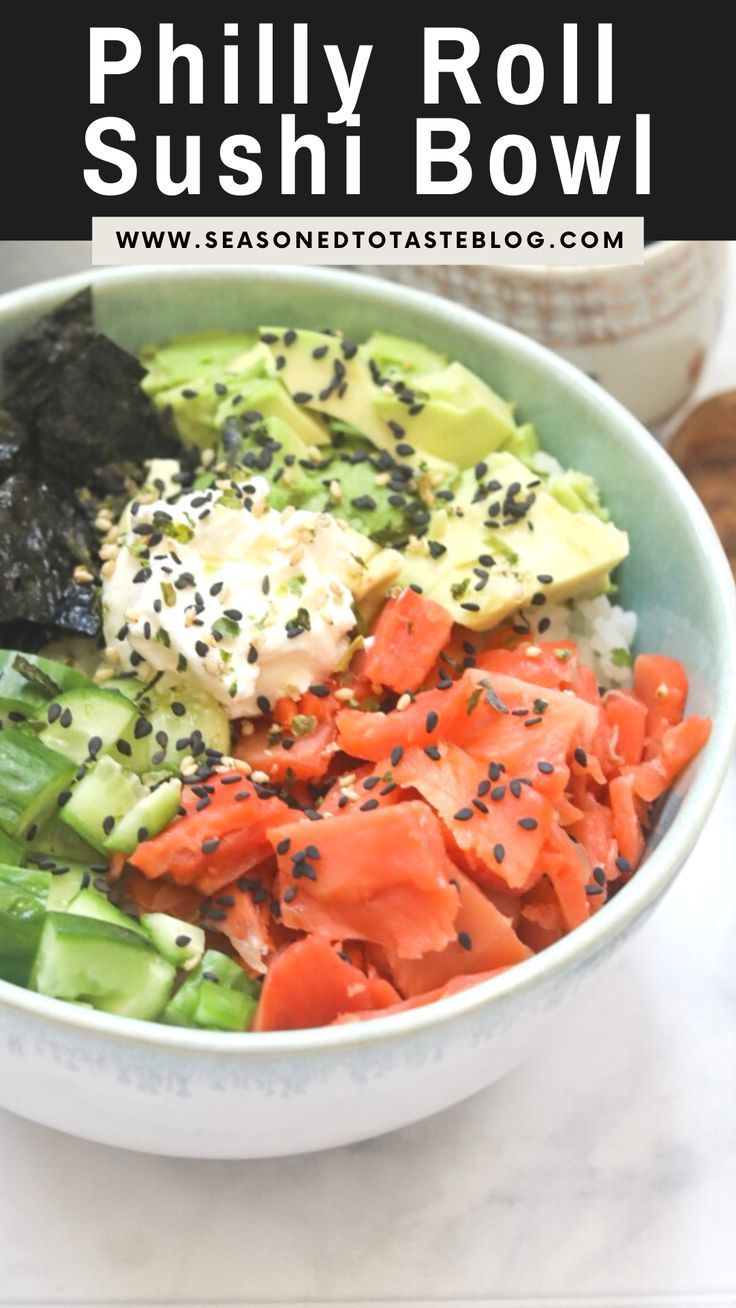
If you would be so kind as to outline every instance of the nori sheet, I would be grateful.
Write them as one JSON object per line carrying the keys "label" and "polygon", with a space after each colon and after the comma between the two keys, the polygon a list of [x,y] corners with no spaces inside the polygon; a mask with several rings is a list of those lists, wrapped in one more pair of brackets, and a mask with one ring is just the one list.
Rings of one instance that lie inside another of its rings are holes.
{"label": "nori sheet", "polygon": [[101,626],[99,585],[77,585],[72,578],[74,566],[82,561],[96,573],[98,538],[92,525],[96,500],[124,494],[126,480],[143,481],[142,460],[151,457],[182,457],[183,451],[170,416],[161,416],[139,386],[145,371],[137,359],[94,329],[91,291],[87,288],[42,317],[5,350],[3,357],[3,389],[0,398],[0,641],[33,650],[58,633],[96,635]]}

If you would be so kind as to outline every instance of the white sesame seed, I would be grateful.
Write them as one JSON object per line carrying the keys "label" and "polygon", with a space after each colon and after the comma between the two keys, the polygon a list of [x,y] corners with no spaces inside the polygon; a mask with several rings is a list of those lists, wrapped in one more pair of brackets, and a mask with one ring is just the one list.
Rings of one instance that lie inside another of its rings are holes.
{"label": "white sesame seed", "polygon": [[396,707],[397,711],[403,711],[409,707],[412,702],[412,698],[410,694],[404,691],[397,702]]}
{"label": "white sesame seed", "polygon": [[73,580],[79,584],[91,584],[94,580],[94,575],[90,572],[88,568],[83,565],[76,565],[73,571]]}

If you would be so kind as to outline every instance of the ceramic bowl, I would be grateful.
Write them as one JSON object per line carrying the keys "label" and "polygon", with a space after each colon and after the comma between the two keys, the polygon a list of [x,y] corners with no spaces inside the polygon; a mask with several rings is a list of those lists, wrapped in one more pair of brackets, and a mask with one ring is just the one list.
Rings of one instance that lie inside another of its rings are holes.
{"label": "ceramic bowl", "polygon": [[646,247],[642,265],[577,267],[398,265],[381,268],[381,275],[457,300],[530,336],[562,354],[611,392],[646,424],[657,425],[682,405],[694,389],[707,354],[716,337],[724,305],[728,253],[727,242],[682,240],[656,242]]}
{"label": "ceramic bowl", "polygon": [[631,535],[631,556],[620,573],[623,602],[639,611],[641,648],[666,651],[685,660],[692,677],[691,709],[714,716],[714,729],[708,747],[668,799],[647,859],[632,881],[593,919],[545,952],[492,980],[431,1006],[394,1017],[341,1027],[263,1035],[200,1033],[143,1023],[70,1006],[0,982],[0,1105],[51,1127],[126,1148],[171,1155],[246,1158],[311,1151],[367,1138],[420,1119],[463,1099],[500,1076],[534,1048],[537,1033],[649,915],[692,849],[724,778],[736,734],[734,583],[715,533],[700,503],[673,463],[630,414],[583,374],[536,343],[451,302],[360,276],[294,269],[184,269],[106,271],[23,289],[0,300],[0,347],[38,316],[87,282],[93,281],[99,322],[128,348],[188,330],[249,328],[265,321],[320,327],[333,322],[359,340],[377,326],[449,351],[518,403],[520,415],[537,423],[546,446],[563,460],[597,476],[616,519]]}

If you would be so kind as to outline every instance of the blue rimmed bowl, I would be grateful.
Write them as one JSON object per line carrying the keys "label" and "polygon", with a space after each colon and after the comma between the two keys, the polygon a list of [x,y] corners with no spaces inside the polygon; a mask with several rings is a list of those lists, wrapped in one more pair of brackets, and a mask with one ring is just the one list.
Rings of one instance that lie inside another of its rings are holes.
{"label": "blue rimmed bowl", "polygon": [[319,328],[331,322],[359,340],[377,328],[421,340],[462,360],[518,405],[519,415],[536,423],[545,446],[564,462],[594,474],[618,523],[630,533],[632,553],[620,572],[622,602],[639,613],[638,645],[682,658],[691,676],[691,711],[712,716],[715,725],[707,747],[668,797],[646,860],[631,882],[594,918],[540,955],[481,985],[425,1008],[365,1023],[307,1031],[238,1036],[167,1028],[77,1008],[0,982],[0,1105],[39,1122],[87,1138],[141,1151],[185,1156],[247,1158],[309,1151],[368,1138],[421,1118],[463,1099],[497,1078],[533,1048],[537,1032],[644,920],[673,881],[693,847],[723,782],[736,740],[736,613],[732,575],[709,518],[681,473],[643,427],[586,376],[533,341],[450,302],[384,282],[323,270],[261,268],[211,269],[185,268],[107,270],[30,287],[0,298],[0,349],[54,304],[92,282],[100,327],[130,349],[186,331],[248,329],[262,322],[284,321]]}

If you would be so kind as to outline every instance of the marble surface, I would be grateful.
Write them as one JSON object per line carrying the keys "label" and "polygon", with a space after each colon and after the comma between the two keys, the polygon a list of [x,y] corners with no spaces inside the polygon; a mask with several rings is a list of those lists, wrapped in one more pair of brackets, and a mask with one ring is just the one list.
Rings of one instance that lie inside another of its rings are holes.
{"label": "marble surface", "polygon": [[[3,1258],[0,1307],[167,1305],[182,1307],[273,1304],[492,1305],[496,1308],[624,1308],[713,1308],[736,1304],[736,1022],[736,767],[692,857],[659,911],[600,978],[552,1027],[535,1057],[490,1090],[430,1121],[376,1141],[311,1157],[239,1164],[195,1162],[130,1155],[70,1139],[0,1112],[0,1248]],[[704,393],[736,382],[736,269],[726,330],[701,387]]]}

